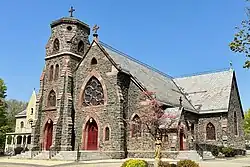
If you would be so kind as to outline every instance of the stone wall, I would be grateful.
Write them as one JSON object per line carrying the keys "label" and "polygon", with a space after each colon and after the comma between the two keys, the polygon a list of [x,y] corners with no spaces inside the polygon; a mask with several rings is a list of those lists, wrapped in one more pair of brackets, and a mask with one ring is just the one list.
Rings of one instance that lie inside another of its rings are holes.
{"label": "stone wall", "polygon": [[[84,134],[85,127],[90,118],[92,118],[96,121],[98,128],[98,150],[105,151],[122,151],[124,157],[124,133],[123,114],[122,107],[120,102],[119,91],[120,89],[117,83],[117,75],[118,71],[116,69],[100,49],[99,46],[95,45],[91,49],[81,63],[77,70],[75,74],[74,83],[74,104],[76,113],[75,114],[75,120],[76,138],[75,142],[80,145],[82,149],[86,149]],[[82,97],[84,89],[87,83],[92,76],[96,77],[102,85],[103,89],[104,97],[104,105],[92,106],[83,107],[83,99]],[[110,139],[107,141],[104,140],[104,131],[107,126],[110,130]],[[91,65],[92,58],[94,58],[98,61],[96,65]]]}
{"label": "stone wall", "polygon": [[[245,149],[245,142],[243,125],[243,121],[244,121],[243,117],[243,113],[240,102],[240,99],[237,87],[235,76],[234,75],[233,79],[230,97],[229,109],[228,114],[227,129],[227,133],[228,139],[227,137],[228,143],[227,141],[228,146],[239,149]],[[236,126],[234,123],[234,112],[236,112],[237,124]],[[238,133],[235,135],[234,127],[237,126],[238,128]]]}
{"label": "stone wall", "polygon": [[[74,118],[73,95],[73,73],[81,59],[84,53],[89,47],[89,39],[88,41],[89,30],[88,26],[81,23],[77,20],[67,18],[69,19],[61,19],[56,21],[58,24],[53,23],[53,26],[51,26],[51,35],[46,46],[46,50],[45,67],[42,75],[39,94],[36,111],[38,115],[35,122],[33,133],[33,139],[32,139],[34,150],[40,150],[44,139],[44,128],[46,123],[50,118],[53,122],[53,136],[52,140],[53,142],[51,148],[54,150],[72,150],[72,146],[74,146],[74,142],[72,140],[74,137],[74,120],[71,118]],[[51,90],[55,91],[56,95],[56,107],[48,107],[48,97]],[[54,72],[52,81],[49,80],[50,68],[53,64],[54,68],[53,72]],[[57,50],[54,49],[54,42],[56,38],[59,40],[59,49]],[[55,69],[56,65],[59,65],[59,70],[58,79],[54,79],[55,77]],[[78,45],[80,41],[83,41],[84,50],[78,51]]]}
{"label": "stone wall", "polygon": [[[214,114],[203,114],[199,116],[198,128],[197,141],[199,143],[215,145],[222,146],[223,144],[223,140],[222,121],[227,118],[227,113],[216,113]],[[209,122],[211,122],[215,127],[216,136],[216,140],[207,140],[206,137],[206,127]]]}

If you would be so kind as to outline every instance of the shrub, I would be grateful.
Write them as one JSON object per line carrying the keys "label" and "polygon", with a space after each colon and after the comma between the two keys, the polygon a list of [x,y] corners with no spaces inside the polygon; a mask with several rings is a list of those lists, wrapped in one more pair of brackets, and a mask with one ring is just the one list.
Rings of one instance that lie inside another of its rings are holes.
{"label": "shrub", "polygon": [[15,154],[20,154],[22,152],[23,148],[21,147],[16,147],[14,150]]}
{"label": "shrub", "polygon": [[213,148],[211,151],[212,155],[216,157],[217,157],[219,153],[219,149],[217,148]]}
{"label": "shrub", "polygon": [[182,160],[177,163],[177,167],[199,167],[199,165],[195,162],[191,160]]}
{"label": "shrub", "polygon": [[224,147],[224,149],[223,147],[221,151],[225,156],[226,157],[234,157],[236,153],[233,148],[229,147]]}
{"label": "shrub", "polygon": [[171,167],[171,164],[167,163],[169,162],[164,161],[160,161],[159,163],[159,167]]}
{"label": "shrub", "polygon": [[121,167],[148,167],[148,163],[145,161],[143,160],[132,159],[125,161],[122,165]]}

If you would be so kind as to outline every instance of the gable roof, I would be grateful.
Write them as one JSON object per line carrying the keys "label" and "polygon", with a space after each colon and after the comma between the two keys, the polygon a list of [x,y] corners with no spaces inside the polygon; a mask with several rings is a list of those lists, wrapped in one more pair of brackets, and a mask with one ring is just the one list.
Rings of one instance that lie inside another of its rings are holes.
{"label": "gable roof", "polygon": [[101,46],[108,54],[113,60],[115,63],[119,65],[121,69],[128,72],[129,73],[139,81],[147,90],[152,91],[156,93],[156,99],[163,103],[164,103],[171,106],[178,106],[180,105],[179,98],[181,97],[183,101],[182,102],[182,106],[187,110],[196,112],[195,108],[192,105],[178,87],[175,83],[171,77],[147,65],[142,63],[127,55],[121,52],[102,42],[98,42]]}
{"label": "gable roof", "polygon": [[181,87],[187,96],[187,97],[200,113],[207,113],[224,112],[228,112],[230,94],[231,90],[233,75],[233,70],[228,70],[227,68],[227,70],[211,73],[197,75],[179,78],[175,78],[174,81],[175,81],[177,85]]}
{"label": "gable roof", "polygon": [[20,112],[16,115],[14,116],[17,117],[26,117],[26,109]]}

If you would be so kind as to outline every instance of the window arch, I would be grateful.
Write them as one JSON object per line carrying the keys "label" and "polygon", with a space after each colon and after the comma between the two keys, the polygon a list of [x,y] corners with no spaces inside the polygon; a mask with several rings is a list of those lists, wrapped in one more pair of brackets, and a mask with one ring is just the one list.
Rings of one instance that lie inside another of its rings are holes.
{"label": "window arch", "polygon": [[96,58],[92,58],[91,63],[91,65],[93,65],[97,64],[97,62]]}
{"label": "window arch", "polygon": [[90,106],[103,105],[104,103],[104,95],[102,86],[98,79],[95,77],[91,77],[89,81],[87,83],[84,90],[82,100],[83,98],[83,105],[86,106]]}
{"label": "window arch", "polygon": [[78,52],[83,53],[84,51],[84,44],[82,40],[78,43]]}
{"label": "window arch", "polygon": [[56,105],[56,94],[54,90],[51,90],[48,97],[48,106],[51,107],[55,107]]}
{"label": "window arch", "polygon": [[55,78],[53,79],[57,80],[59,75],[59,66],[60,65],[56,64],[55,69]]}
{"label": "window arch", "polygon": [[132,137],[141,137],[141,120],[139,116],[137,115],[135,115],[132,120]]}
{"label": "window arch", "polygon": [[237,135],[238,135],[238,128],[237,115],[236,110],[234,113],[234,134]]}
{"label": "window arch", "polygon": [[49,71],[49,81],[52,81],[53,79],[54,67],[55,66],[51,65]]}
{"label": "window arch", "polygon": [[109,127],[106,127],[105,130],[105,141],[108,141],[110,137],[110,131]]}
{"label": "window arch", "polygon": [[58,39],[57,37],[54,41],[53,46],[53,51],[58,51],[60,47],[60,44]]}
{"label": "window arch", "polygon": [[215,140],[216,139],[215,126],[210,122],[209,122],[206,127],[206,139],[209,140]]}
{"label": "window arch", "polygon": [[24,128],[24,122],[22,120],[20,124],[21,129]]}

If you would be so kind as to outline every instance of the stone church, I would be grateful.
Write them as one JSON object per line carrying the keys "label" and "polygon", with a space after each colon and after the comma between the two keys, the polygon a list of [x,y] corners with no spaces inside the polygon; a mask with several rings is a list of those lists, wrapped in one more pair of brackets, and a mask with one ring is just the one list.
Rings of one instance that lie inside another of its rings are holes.
{"label": "stone church", "polygon": [[[140,122],[140,116],[143,111],[142,107],[147,100],[142,92],[147,91],[156,92],[156,98],[161,104],[165,111],[178,113],[185,121],[184,128],[176,131],[163,140],[163,155],[177,154],[182,151],[198,150],[198,144],[205,144],[223,146],[229,146],[241,150],[245,149],[243,129],[242,125],[244,117],[235,74],[233,69],[224,70],[210,73],[204,73],[178,78],[173,78],[135,59],[100,41],[96,32],[98,27],[94,27],[93,42],[89,41],[89,36],[91,32],[89,25],[73,17],[64,17],[51,23],[51,33],[46,46],[45,65],[40,78],[40,89],[37,95],[36,116],[32,125],[32,158],[47,156],[49,151],[52,158],[67,159],[74,157],[79,151],[81,160],[93,159],[139,157],[154,157],[154,142],[151,137],[146,131],[134,130],[130,126],[135,122]],[[126,122],[130,122],[129,126]]]}

